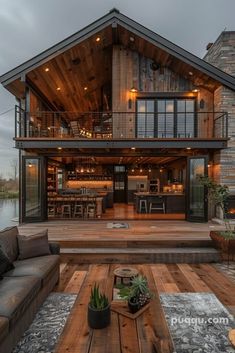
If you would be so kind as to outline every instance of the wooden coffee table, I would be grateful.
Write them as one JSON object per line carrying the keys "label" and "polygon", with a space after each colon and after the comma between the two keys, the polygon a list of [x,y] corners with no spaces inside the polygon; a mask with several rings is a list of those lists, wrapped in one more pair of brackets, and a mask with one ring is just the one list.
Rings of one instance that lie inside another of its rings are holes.
{"label": "wooden coffee table", "polygon": [[174,351],[173,344],[165,318],[157,289],[154,283],[154,279],[148,265],[134,266],[130,266],[135,268],[142,274],[146,276],[149,284],[150,290],[155,294],[151,302],[150,307],[134,320],[127,317],[117,312],[111,311],[111,323],[109,327],[101,330],[93,330],[89,328],[87,321],[87,306],[89,301],[91,289],[95,282],[100,284],[101,289],[103,289],[111,301],[113,292],[114,276],[113,272],[119,265],[113,265],[100,264],[96,265],[92,265],[84,281],[56,348],[56,353],[139,353],[150,353],[154,352],[161,353],[169,353]]}

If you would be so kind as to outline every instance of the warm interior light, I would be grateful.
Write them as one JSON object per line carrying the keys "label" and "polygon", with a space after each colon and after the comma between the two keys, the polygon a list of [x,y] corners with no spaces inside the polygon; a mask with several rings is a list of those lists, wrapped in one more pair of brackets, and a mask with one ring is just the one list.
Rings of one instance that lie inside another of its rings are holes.
{"label": "warm interior light", "polygon": [[139,91],[133,86],[130,90],[130,92],[135,93]]}
{"label": "warm interior light", "polygon": [[62,150],[62,147],[58,147],[58,150]]}
{"label": "warm interior light", "polygon": [[143,171],[141,167],[140,169],[140,173],[144,172]]}
{"label": "warm interior light", "polygon": [[150,174],[152,170],[151,169],[147,170],[149,171]]}
{"label": "warm interior light", "polygon": [[45,69],[45,72],[49,72],[50,70],[47,66]]}
{"label": "warm interior light", "polygon": [[30,168],[32,168],[33,164],[32,166],[32,163],[29,163],[28,166]]}
{"label": "warm interior light", "polygon": [[136,148],[135,147],[131,147],[131,150],[135,150]]}
{"label": "warm interior light", "polygon": [[62,89],[59,87],[57,87],[56,90],[59,91]]}
{"label": "warm interior light", "polygon": [[99,37],[97,37],[96,40],[96,42],[100,42],[101,38]]}
{"label": "warm interior light", "polygon": [[163,169],[160,169],[160,173],[164,172],[163,171]]}
{"label": "warm interior light", "polygon": [[201,90],[198,89],[196,88],[192,90],[192,92],[197,93]]}
{"label": "warm interior light", "polygon": [[131,173],[134,173],[134,169],[130,170],[133,172]]}
{"label": "warm interior light", "polygon": [[190,150],[191,150],[191,147],[188,147],[185,149]]}
{"label": "warm interior light", "polygon": [[192,76],[193,76],[193,72],[191,71],[189,71],[189,75]]}
{"label": "warm interior light", "polygon": [[135,40],[136,39],[132,36],[130,36],[129,40],[131,41],[129,42],[134,42]]}
{"label": "warm interior light", "polygon": [[211,164],[210,164],[207,165],[209,169],[211,166]]}
{"label": "warm interior light", "polygon": [[84,91],[88,90],[88,87],[85,86],[84,89]]}

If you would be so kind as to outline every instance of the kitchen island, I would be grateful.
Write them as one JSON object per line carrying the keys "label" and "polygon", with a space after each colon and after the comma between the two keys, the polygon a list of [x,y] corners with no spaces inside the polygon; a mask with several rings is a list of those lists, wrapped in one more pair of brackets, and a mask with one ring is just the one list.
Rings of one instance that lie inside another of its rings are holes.
{"label": "kitchen island", "polygon": [[[165,192],[166,193],[141,192],[137,192],[133,194],[135,197],[134,206],[137,213],[149,213],[150,211],[150,203],[155,204],[159,203],[159,205],[164,205],[165,213],[184,213],[185,211],[185,194],[183,193]],[[140,208],[140,201],[142,200],[146,200],[147,209],[146,211],[145,207]],[[160,212],[164,213],[164,211],[162,210],[152,210],[152,212],[150,213],[156,212]]]}

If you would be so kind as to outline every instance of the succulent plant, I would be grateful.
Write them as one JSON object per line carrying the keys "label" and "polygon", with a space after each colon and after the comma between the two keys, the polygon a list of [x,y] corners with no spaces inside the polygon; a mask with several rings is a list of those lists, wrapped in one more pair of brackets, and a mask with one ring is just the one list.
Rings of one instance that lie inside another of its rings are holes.
{"label": "succulent plant", "polygon": [[138,275],[131,280],[131,285],[127,287],[128,286],[118,286],[119,290],[120,289],[119,293],[120,297],[126,300],[130,301],[134,303],[138,303],[140,307],[144,306],[151,298],[151,293],[149,289],[147,280],[146,276]]}
{"label": "succulent plant", "polygon": [[100,292],[99,287],[100,286],[95,283],[94,287],[91,290],[90,300],[89,304],[91,308],[97,310],[101,310],[107,308],[109,304],[109,301],[106,295]]}

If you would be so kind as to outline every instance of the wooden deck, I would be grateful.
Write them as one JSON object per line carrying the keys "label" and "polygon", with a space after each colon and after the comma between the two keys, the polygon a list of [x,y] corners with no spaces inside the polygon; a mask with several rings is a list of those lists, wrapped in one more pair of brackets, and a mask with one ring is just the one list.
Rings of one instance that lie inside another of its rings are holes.
{"label": "wooden deck", "polygon": [[184,221],[178,221],[146,220],[132,221],[134,220],[125,221],[128,225],[128,229],[111,229],[107,228],[107,224],[114,221],[108,220],[107,221],[101,220],[88,221],[58,220],[57,221],[53,221],[25,224],[20,226],[20,232],[23,234],[28,234],[38,232],[43,229],[48,228],[49,239],[52,241],[69,242],[78,242],[95,241],[104,243],[106,241],[140,241],[158,241],[165,240],[169,241],[176,240],[180,241],[195,240],[206,241],[210,240],[209,235],[210,230],[223,229],[223,226],[211,222],[205,223],[191,223]]}
{"label": "wooden deck", "polygon": [[110,229],[107,226],[110,221],[74,221],[70,220],[64,221],[52,221],[35,224],[27,224],[20,227],[20,232],[24,234],[31,234],[36,233],[43,229],[48,228],[49,240],[60,242],[62,252],[64,260],[80,263],[185,263],[219,262],[219,254],[212,246],[212,242],[209,236],[210,229],[221,229],[221,226],[210,223],[205,223],[201,224],[182,221],[125,221],[128,225],[128,229]]}
{"label": "wooden deck", "polygon": [[[115,353],[136,353],[169,352],[169,344],[164,346],[164,342],[171,342],[168,331],[161,316],[153,311],[145,317],[141,315],[134,325],[133,320],[126,318],[124,320],[116,313],[112,312],[112,322],[111,326],[103,330],[93,331],[88,327],[86,318],[87,312],[87,300],[90,290],[90,286],[96,281],[101,279],[112,272],[115,265],[78,265],[71,263],[61,263],[61,278],[60,282],[56,288],[56,291],[68,293],[77,293],[80,300],[80,306],[76,306],[72,312],[66,325],[65,329],[57,346],[57,353],[64,352]],[[231,312],[235,305],[235,282],[218,270],[215,266],[206,264],[193,265],[183,264],[152,264],[150,265],[139,265],[138,268],[143,269],[153,281],[158,293],[210,292],[213,292],[218,298]],[[152,330],[152,323],[153,315],[158,327],[157,331]],[[110,281],[102,282],[109,289]],[[153,342],[158,342],[159,346],[154,348]],[[110,295],[110,290],[106,293]]]}

